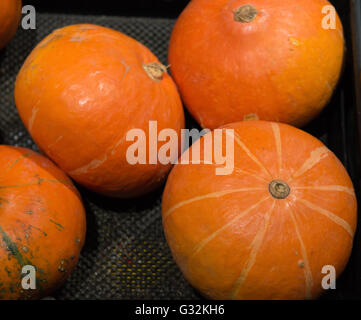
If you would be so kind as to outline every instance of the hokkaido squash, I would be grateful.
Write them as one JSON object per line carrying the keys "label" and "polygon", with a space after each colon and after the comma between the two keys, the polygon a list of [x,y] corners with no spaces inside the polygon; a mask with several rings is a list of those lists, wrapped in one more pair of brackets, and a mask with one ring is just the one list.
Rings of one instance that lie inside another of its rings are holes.
{"label": "hokkaido squash", "polygon": [[[28,149],[1,145],[0,150],[0,271],[0,299],[34,299],[44,297],[63,284],[76,265],[84,242],[86,225],[84,209],[79,194],[69,178],[62,171],[46,158]],[[23,282],[30,286],[35,279],[36,289],[23,287]]]}
{"label": "hokkaido squash", "polygon": [[337,277],[344,270],[351,252],[356,225],[357,204],[352,183],[344,167],[334,154],[317,139],[300,130],[285,124],[262,121],[251,121],[230,124],[223,127],[222,148],[225,148],[225,136],[234,132],[234,168],[231,175],[215,175],[215,169],[220,165],[204,161],[203,145],[206,136],[197,141],[181,158],[189,157],[195,147],[200,149],[200,164],[195,164],[193,159],[187,164],[177,164],[170,173],[163,196],[162,207],[163,221],[166,237],[175,260],[190,283],[207,297],[217,299],[315,299],[321,294],[323,277],[330,274],[328,267],[334,268]]}
{"label": "hokkaido squash", "polygon": [[[144,143],[149,141],[149,121],[155,121],[158,131],[168,128],[175,130],[180,138],[180,132],[184,125],[184,114],[182,104],[176,87],[167,70],[147,48],[135,40],[115,30],[94,25],[72,25],[55,31],[40,42],[26,60],[17,77],[15,89],[15,100],[20,116],[34,140],[45,153],[77,182],[95,191],[109,196],[122,197],[134,197],[145,193],[159,186],[171,168],[171,164],[162,164],[157,159],[152,162],[147,158],[146,164],[130,163],[127,158],[127,150],[135,141],[128,141],[127,134],[132,130],[142,130],[146,135],[139,142]],[[159,150],[166,142],[159,142],[156,147],[153,141],[147,145],[147,154],[152,149]]]}
{"label": "hokkaido squash", "polygon": [[268,120],[287,123],[300,127],[304,125],[320,113],[329,100],[340,76],[344,53],[344,42],[342,24],[333,7],[325,0],[304,0],[300,1],[278,0],[192,0],[177,21],[171,37],[169,52],[169,61],[172,75],[177,84],[186,106],[202,127],[212,129],[228,123],[245,120]]}
{"label": "hokkaido squash", "polygon": [[22,0],[1,0],[0,3],[0,50],[12,39],[16,32],[18,27],[21,16]]}

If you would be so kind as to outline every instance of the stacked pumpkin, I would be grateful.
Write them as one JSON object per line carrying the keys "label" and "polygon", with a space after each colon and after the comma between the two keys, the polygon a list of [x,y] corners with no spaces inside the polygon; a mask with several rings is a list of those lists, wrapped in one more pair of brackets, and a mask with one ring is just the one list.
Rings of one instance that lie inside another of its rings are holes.
{"label": "stacked pumpkin", "polygon": [[[328,102],[339,79],[344,56],[344,40],[341,22],[335,13],[335,28],[326,24],[325,9],[334,10],[327,0],[308,0],[291,3],[285,0],[219,0],[215,1],[193,0],[179,17],[171,38],[169,53],[172,74],[188,109],[202,127],[213,128],[221,127],[224,132],[233,128],[235,145],[234,154],[235,161],[233,174],[226,176],[215,176],[216,164],[205,165],[205,155],[201,153],[200,164],[177,165],[170,174],[163,197],[163,221],[166,235],[174,257],[187,279],[207,297],[219,299],[307,299],[319,297],[323,290],[324,266],[333,266],[338,276],[343,270],[351,252],[356,223],[357,204],[352,184],[346,171],[335,155],[319,141],[306,133],[289,125],[263,121],[237,122],[244,120],[264,120],[281,122],[301,127],[318,115]],[[194,145],[184,156],[189,158],[193,148],[199,147]]]}
{"label": "stacked pumpkin", "polygon": [[21,17],[21,13],[22,1],[20,0],[2,0],[0,3],[0,49],[2,49],[14,36],[18,27],[19,22]]}
{"label": "stacked pumpkin", "polygon": [[[174,83],[167,70],[149,50],[133,39],[111,29],[93,25],[75,25],[56,30],[39,43],[26,60],[17,77],[15,88],[15,99],[19,114],[30,134],[41,150],[61,168],[31,151],[4,146],[0,151],[5,173],[0,195],[0,234],[2,241],[0,264],[6,261],[10,274],[0,270],[0,279],[4,286],[2,298],[37,298],[50,292],[62,283],[76,264],[84,238],[85,218],[79,195],[63,170],[81,185],[107,196],[127,198],[141,195],[161,186],[177,157],[174,153],[167,163],[146,157],[146,163],[130,161],[130,150],[134,142],[148,144],[149,154],[157,154],[165,147],[181,150],[181,131],[184,127],[184,115],[176,84],[187,108],[203,128],[219,129],[223,136],[222,147],[226,147],[226,135],[231,132],[234,143],[234,167],[228,175],[216,175],[217,163],[208,163],[201,147],[207,138],[214,139],[215,131],[200,139],[180,157],[192,159],[186,166],[181,160],[171,171],[163,196],[163,224],[171,251],[185,277],[206,297],[218,299],[292,299],[315,298],[321,294],[322,268],[326,265],[333,265],[338,275],[344,268],[350,255],[356,224],[356,200],[351,180],[339,160],[317,139],[291,125],[302,126],[319,114],[330,98],[340,76],[344,50],[342,26],[337,17],[336,29],[325,30],[322,26],[322,8],[329,3],[324,0],[306,0],[290,6],[286,0],[253,0],[251,4],[243,0],[193,0],[181,15],[172,34],[169,55]],[[44,272],[44,285],[30,294],[16,287],[19,271],[37,254],[35,266]],[[179,139],[154,143],[148,139],[154,130],[158,132],[171,128]],[[192,161],[194,148],[201,150],[199,161]],[[63,232],[60,245],[57,232]],[[50,253],[51,245],[58,249]],[[137,135],[139,128],[145,135]],[[217,152],[213,144],[212,155]],[[133,157],[145,156],[133,153]]]}

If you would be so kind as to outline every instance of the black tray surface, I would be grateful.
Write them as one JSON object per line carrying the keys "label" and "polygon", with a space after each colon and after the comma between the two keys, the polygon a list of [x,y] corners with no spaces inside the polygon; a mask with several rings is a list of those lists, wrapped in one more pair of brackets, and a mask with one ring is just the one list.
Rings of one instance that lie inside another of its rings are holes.
{"label": "black tray surface", "polygon": [[[77,268],[63,287],[53,295],[58,299],[201,299],[200,295],[187,283],[172,258],[163,233],[161,217],[161,202],[162,188],[139,199],[133,200],[110,199],[97,195],[78,186],[82,194],[87,211],[87,239]],[[93,23],[113,28],[137,39],[153,51],[163,64],[167,64],[167,51],[170,34],[175,21],[163,18],[145,18],[38,13],[36,30],[19,30],[15,38],[0,54],[0,143],[38,149],[28,134],[17,114],[13,96],[15,78],[22,64],[35,45],[53,30],[70,24],[81,23]],[[356,137],[356,123],[354,113],[352,50],[348,50],[343,77],[329,105],[319,118],[304,129],[320,139],[339,157],[349,171],[357,190],[359,186],[359,143]],[[361,297],[361,273],[359,239],[357,232],[352,258],[346,270],[337,283],[337,289],[324,294],[324,299],[336,299]],[[345,2],[339,10],[344,23],[348,49],[351,49],[348,13]],[[187,127],[198,127],[187,114]]]}

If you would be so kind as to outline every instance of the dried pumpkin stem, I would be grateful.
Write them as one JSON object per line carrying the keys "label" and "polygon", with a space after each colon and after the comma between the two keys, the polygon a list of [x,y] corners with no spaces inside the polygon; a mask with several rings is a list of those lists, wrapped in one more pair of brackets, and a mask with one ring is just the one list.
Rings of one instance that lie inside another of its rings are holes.
{"label": "dried pumpkin stem", "polygon": [[289,185],[285,182],[281,180],[273,180],[269,185],[269,191],[273,198],[274,197],[276,199],[283,199],[287,198],[290,193],[290,189]]}
{"label": "dried pumpkin stem", "polygon": [[247,4],[238,8],[234,13],[234,20],[238,22],[247,23],[249,23],[253,21],[257,16],[258,12],[256,8],[251,5]]}
{"label": "dried pumpkin stem", "polygon": [[165,72],[167,72],[167,67],[161,64],[154,62],[153,63],[145,64],[143,66],[144,69],[150,78],[156,81],[161,81]]}

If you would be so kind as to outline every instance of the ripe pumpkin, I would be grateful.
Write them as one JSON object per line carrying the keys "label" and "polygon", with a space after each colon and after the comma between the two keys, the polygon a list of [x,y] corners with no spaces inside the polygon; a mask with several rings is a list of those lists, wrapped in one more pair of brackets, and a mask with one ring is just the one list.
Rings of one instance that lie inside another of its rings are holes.
{"label": "ripe pumpkin", "polygon": [[0,3],[0,50],[12,39],[16,32],[18,27],[21,16],[22,0],[1,0]]}
{"label": "ripe pumpkin", "polygon": [[[15,100],[20,115],[26,127],[37,144],[50,158],[79,183],[95,191],[109,196],[122,197],[134,197],[145,193],[159,186],[171,168],[171,164],[161,164],[158,160],[153,164],[130,164],[126,157],[127,149],[135,142],[126,140],[127,133],[133,129],[142,129],[149,137],[149,121],[157,121],[158,132],[166,128],[174,129],[180,138],[180,132],[184,125],[184,114],[182,104],[176,86],[165,68],[147,48],[135,40],[115,30],[94,25],[71,25],[57,30],[39,43],[26,60],[17,77],[15,89]],[[167,142],[162,142],[157,145],[158,150]],[[148,150],[156,147],[148,144]]]}
{"label": "ripe pumpkin", "polygon": [[202,127],[213,129],[225,124],[245,120],[268,120],[303,126],[320,113],[329,100],[340,76],[344,52],[344,42],[342,24],[336,15],[336,29],[324,29],[323,24],[329,22],[328,17],[323,12],[327,13],[329,2],[325,0],[307,0],[299,1],[277,0],[254,0],[250,2],[246,0],[193,0],[179,17],[171,37],[169,52],[169,59],[172,74],[187,108]]}
{"label": "ripe pumpkin", "polygon": [[[341,162],[319,140],[300,130],[285,124],[261,121],[250,121],[226,125],[222,129],[234,129],[234,172],[229,175],[215,175],[215,168],[220,166],[202,161],[205,155],[201,152],[201,164],[177,164],[170,173],[163,196],[162,209],[163,221],[166,237],[175,260],[190,283],[207,297],[217,299],[309,299],[318,297],[322,291],[323,266],[334,266],[337,276],[343,271],[351,252],[356,225],[357,204],[352,183]],[[182,157],[190,156],[193,148],[202,146],[205,137],[195,143]]]}
{"label": "ripe pumpkin", "polygon": [[[80,196],[71,181],[62,171],[46,158],[29,149],[0,145],[0,152],[0,263],[0,299],[33,299],[44,297],[63,284],[76,265],[84,242],[86,225],[84,210]],[[29,265],[35,267],[36,273],[36,290],[31,289],[23,290],[22,281],[26,274],[22,274],[23,267]]]}

